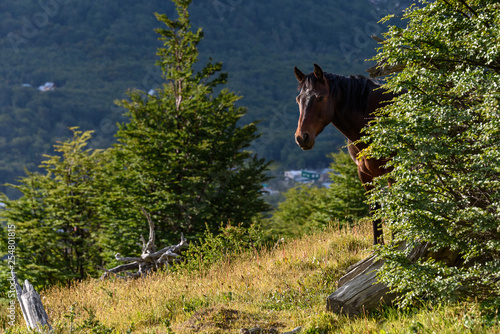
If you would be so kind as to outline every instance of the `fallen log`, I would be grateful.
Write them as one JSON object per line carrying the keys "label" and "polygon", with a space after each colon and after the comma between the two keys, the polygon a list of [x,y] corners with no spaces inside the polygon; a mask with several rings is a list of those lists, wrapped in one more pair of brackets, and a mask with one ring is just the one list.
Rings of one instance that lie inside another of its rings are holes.
{"label": "fallen log", "polygon": [[339,281],[337,290],[327,298],[326,310],[339,314],[344,314],[351,317],[373,309],[384,303],[391,303],[398,295],[389,292],[389,288],[385,284],[377,282],[377,273],[384,263],[376,258],[374,255],[349,267],[346,274]]}
{"label": "fallen log", "polygon": [[[383,265],[384,261],[378,260],[375,256],[371,256],[349,267],[345,275],[339,280],[336,291],[327,298],[326,310],[340,314],[344,314],[350,317],[355,316],[374,309],[383,304],[391,304],[398,296],[398,294],[391,292],[385,284],[378,282],[377,277],[377,273]],[[421,243],[412,250],[407,257],[410,261],[415,261],[420,258],[433,258],[447,265],[453,265],[458,260],[459,254],[448,249],[443,249],[437,252],[430,252],[431,244],[426,242]],[[406,247],[404,243],[398,247],[401,251]]]}
{"label": "fallen log", "polygon": [[[187,248],[187,241],[181,233],[181,240],[179,244],[165,247],[163,249],[156,251],[155,240],[154,224],[149,215],[143,208],[142,210],[147,219],[149,226],[149,238],[147,243],[141,234],[142,248],[141,255],[137,257],[122,257],[118,252],[115,256],[115,260],[122,262],[132,262],[126,264],[120,265],[111,269],[98,268],[106,272],[101,276],[101,280],[109,276],[109,274],[113,274],[121,278],[130,278],[139,277],[158,270],[163,266],[167,266],[167,267],[177,261],[183,248]],[[122,271],[126,275],[119,275]]]}

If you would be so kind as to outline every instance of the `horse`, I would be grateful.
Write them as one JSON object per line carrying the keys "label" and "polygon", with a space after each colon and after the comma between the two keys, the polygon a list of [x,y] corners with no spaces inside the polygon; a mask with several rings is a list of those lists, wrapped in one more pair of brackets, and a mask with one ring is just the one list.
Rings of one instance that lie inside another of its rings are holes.
{"label": "horse", "polygon": [[[394,98],[393,94],[381,88],[379,84],[361,75],[348,77],[324,72],[319,65],[314,64],[314,72],[306,75],[295,66],[294,73],[299,83],[298,89],[299,93],[296,99],[300,112],[297,129],[295,133],[295,140],[302,150],[309,150],[314,147],[315,139],[328,124],[332,124],[347,138],[349,154],[357,166],[358,175],[366,191],[373,189],[372,182],[374,178],[381,176],[391,171],[391,168],[385,168],[388,159],[368,159],[358,154],[369,145],[360,141],[362,137],[362,129],[368,126],[369,121],[375,118],[373,114],[375,110],[388,104]],[[373,220],[373,226],[374,244],[384,243],[383,239],[382,224],[380,220]],[[372,206],[371,210],[377,208]]]}

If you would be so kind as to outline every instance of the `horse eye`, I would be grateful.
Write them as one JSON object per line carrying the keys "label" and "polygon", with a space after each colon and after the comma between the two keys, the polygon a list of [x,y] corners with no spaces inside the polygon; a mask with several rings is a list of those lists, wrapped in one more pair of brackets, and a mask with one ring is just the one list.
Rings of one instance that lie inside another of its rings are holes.
{"label": "horse eye", "polygon": [[319,96],[318,99],[319,103],[320,102],[324,100],[324,96]]}

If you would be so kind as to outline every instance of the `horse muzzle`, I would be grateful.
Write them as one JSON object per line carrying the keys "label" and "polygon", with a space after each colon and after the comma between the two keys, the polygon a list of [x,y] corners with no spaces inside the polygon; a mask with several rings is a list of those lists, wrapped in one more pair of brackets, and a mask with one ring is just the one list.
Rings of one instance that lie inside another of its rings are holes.
{"label": "horse muzzle", "polygon": [[309,150],[313,148],[314,146],[315,141],[315,137],[310,135],[307,132],[299,134],[296,134],[295,138],[296,142],[302,150]]}

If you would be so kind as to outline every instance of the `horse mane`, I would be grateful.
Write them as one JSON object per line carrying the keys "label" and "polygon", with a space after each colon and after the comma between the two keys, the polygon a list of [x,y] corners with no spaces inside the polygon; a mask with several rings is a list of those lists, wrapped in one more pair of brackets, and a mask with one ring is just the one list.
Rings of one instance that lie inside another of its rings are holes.
{"label": "horse mane", "polygon": [[[355,75],[345,76],[325,72],[324,75],[328,81],[330,88],[330,95],[336,100],[336,110],[343,114],[344,114],[348,111],[353,112],[365,113],[367,109],[368,98],[371,92],[380,85],[372,80],[361,75]],[[309,86],[313,86],[318,80],[313,73],[309,73],[299,85],[298,89],[299,91]]]}

